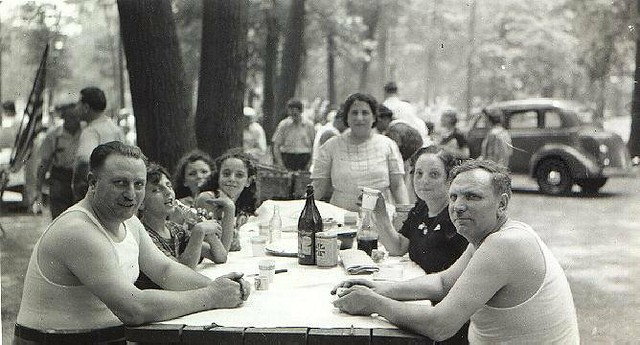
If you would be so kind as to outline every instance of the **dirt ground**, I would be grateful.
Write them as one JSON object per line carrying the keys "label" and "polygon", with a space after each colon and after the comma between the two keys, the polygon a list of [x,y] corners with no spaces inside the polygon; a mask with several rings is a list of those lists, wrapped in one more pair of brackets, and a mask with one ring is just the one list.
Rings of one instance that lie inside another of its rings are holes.
{"label": "dirt ground", "polygon": [[[515,192],[510,205],[511,217],[531,224],[555,254],[564,268],[572,287],[583,344],[636,344],[640,338],[640,246],[640,198],[640,178],[611,179],[598,196],[584,196],[577,193],[570,197],[550,197],[537,193],[535,184],[524,176],[514,178]],[[13,336],[13,328],[22,292],[22,286],[28,260],[35,241],[49,220],[49,215],[33,216],[19,210],[8,212],[4,208],[0,221],[6,232],[0,243],[1,261],[2,342],[9,345]]]}

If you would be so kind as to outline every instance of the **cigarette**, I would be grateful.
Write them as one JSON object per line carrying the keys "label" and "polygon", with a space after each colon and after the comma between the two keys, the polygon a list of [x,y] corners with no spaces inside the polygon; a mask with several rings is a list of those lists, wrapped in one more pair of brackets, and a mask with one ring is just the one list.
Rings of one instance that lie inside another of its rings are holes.
{"label": "cigarette", "polygon": [[[286,269],[276,269],[275,272],[275,274],[284,273],[289,271]],[[252,274],[246,275],[246,277],[255,277],[260,275],[257,273]]]}

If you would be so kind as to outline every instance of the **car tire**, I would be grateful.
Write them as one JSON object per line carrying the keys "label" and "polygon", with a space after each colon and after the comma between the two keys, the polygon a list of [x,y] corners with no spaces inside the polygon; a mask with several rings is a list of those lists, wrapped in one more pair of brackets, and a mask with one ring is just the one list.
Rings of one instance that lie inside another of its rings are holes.
{"label": "car tire", "polygon": [[600,188],[601,188],[607,183],[607,178],[590,178],[586,179],[579,179],[575,181],[581,188],[583,193],[588,194],[597,194]]}
{"label": "car tire", "polygon": [[544,194],[559,195],[564,195],[569,194],[574,183],[574,182],[569,169],[566,163],[559,159],[546,159],[539,164],[536,170],[536,179],[540,189]]}

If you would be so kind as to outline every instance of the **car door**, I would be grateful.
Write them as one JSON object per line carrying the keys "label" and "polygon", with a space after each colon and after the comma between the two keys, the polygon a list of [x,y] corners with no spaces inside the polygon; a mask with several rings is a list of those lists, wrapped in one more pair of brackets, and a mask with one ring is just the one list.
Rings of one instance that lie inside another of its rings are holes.
{"label": "car door", "polygon": [[510,170],[515,173],[528,173],[529,163],[531,156],[536,152],[538,148],[544,145],[544,138],[540,136],[540,113],[535,109],[521,109],[515,110],[505,111],[506,127],[511,135],[513,150],[509,165]]}
{"label": "car door", "polygon": [[488,122],[483,114],[477,114],[473,120],[469,130],[467,134],[467,143],[469,147],[470,151],[470,157],[475,158],[479,157],[481,153],[481,144],[484,139],[489,128]]}

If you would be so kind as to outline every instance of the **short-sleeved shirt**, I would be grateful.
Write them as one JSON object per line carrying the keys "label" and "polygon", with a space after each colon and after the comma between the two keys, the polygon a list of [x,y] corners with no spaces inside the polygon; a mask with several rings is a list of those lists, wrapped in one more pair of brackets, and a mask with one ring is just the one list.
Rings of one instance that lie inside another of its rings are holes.
{"label": "short-sleeved shirt", "polygon": [[447,145],[454,145],[458,149],[462,149],[468,146],[467,142],[465,138],[464,134],[460,133],[456,128],[455,130],[442,138],[440,142],[440,145],[446,146]]}
{"label": "short-sleeved shirt", "polygon": [[176,258],[185,250],[189,240],[189,236],[186,230],[180,225],[174,222],[168,221],[165,224],[171,235],[170,239],[163,238],[155,231],[145,226],[146,230],[153,242],[166,256]]}
{"label": "short-sleeved shirt", "polygon": [[282,120],[278,125],[272,139],[273,143],[275,149],[279,149],[283,153],[312,153],[315,134],[315,129],[313,123],[303,118],[298,124],[295,124],[293,120],[289,117]]}
{"label": "short-sleeved shirt", "polygon": [[80,134],[80,130],[76,134],[72,134],[64,129],[62,125],[59,125],[48,131],[45,138],[40,147],[41,159],[49,162],[54,167],[66,169],[73,169],[74,161],[79,142]]}
{"label": "short-sleeved shirt", "polygon": [[352,143],[350,137],[351,133],[349,132],[331,138],[321,147],[314,162],[314,168],[311,175],[312,179],[330,178],[334,190],[330,203],[351,211],[358,211],[357,200],[360,186],[381,190],[389,201],[393,200],[390,194],[390,175],[404,175],[403,161],[396,143],[388,137],[378,134],[373,134],[369,140],[359,144]]}
{"label": "short-sleeved shirt", "polygon": [[457,233],[455,227],[451,221],[446,206],[440,213],[434,217],[428,217],[428,207],[424,201],[418,200],[408,216],[399,232],[409,240],[409,255],[412,261],[416,263],[428,274],[442,271],[450,267],[462,254],[466,250],[468,243],[466,239]]}
{"label": "short-sleeved shirt", "polygon": [[243,129],[243,148],[244,152],[248,154],[257,159],[261,159],[263,155],[267,152],[267,147],[266,138],[264,130],[260,124],[253,122],[247,128]]}
{"label": "short-sleeved shirt", "polygon": [[91,154],[94,148],[101,144],[113,141],[118,141],[125,142],[125,136],[123,130],[119,127],[109,118],[105,116],[101,116],[89,123],[82,131],[79,141],[78,148],[76,154],[76,160],[88,162]]}

